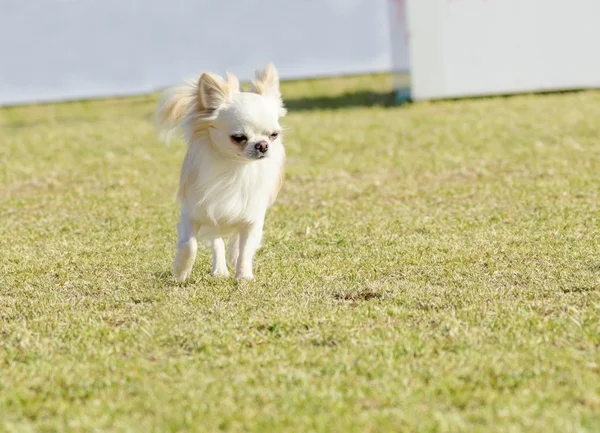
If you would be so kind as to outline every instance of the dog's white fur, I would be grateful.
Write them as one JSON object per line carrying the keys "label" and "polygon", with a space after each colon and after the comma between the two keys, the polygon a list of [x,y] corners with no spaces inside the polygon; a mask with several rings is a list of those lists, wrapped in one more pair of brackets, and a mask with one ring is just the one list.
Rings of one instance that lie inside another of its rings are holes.
{"label": "dog's white fur", "polygon": [[[182,166],[178,196],[181,202],[177,249],[173,266],[175,279],[183,281],[189,277],[196,257],[198,236],[210,244],[212,251],[212,276],[228,276],[224,237],[230,236],[228,258],[237,279],[253,279],[253,258],[261,242],[266,212],[275,200],[282,185],[285,157],[279,118],[287,114],[280,95],[278,71],[269,63],[264,69],[256,72],[250,92],[242,92],[238,79],[228,73],[225,79],[210,73],[203,73],[200,78],[166,92],[157,110],[157,119],[166,131],[180,127],[188,147]],[[264,152],[265,141],[269,148]]]}

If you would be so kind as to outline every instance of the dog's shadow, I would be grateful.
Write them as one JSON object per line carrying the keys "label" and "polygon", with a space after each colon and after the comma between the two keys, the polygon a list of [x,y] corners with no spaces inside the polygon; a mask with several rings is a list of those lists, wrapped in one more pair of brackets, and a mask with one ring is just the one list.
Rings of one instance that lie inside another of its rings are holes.
{"label": "dog's shadow", "polygon": [[210,275],[209,269],[196,269],[185,282],[181,282],[176,280],[170,270],[157,271],[152,274],[159,285],[173,290],[202,287],[205,288],[212,288],[226,296],[230,296],[234,292],[250,283],[246,281],[241,281],[233,279],[233,277],[214,277]]}
{"label": "dog's shadow", "polygon": [[155,280],[163,286],[171,288],[180,288],[197,285],[199,283],[203,283],[203,278],[196,276],[194,272],[186,281],[182,282],[176,280],[171,270],[164,270],[162,271],[158,271],[153,274]]}
{"label": "dog's shadow", "polygon": [[158,281],[162,283],[171,285],[175,285],[176,282],[170,270],[166,270],[164,271],[160,271],[154,272],[153,277]]}

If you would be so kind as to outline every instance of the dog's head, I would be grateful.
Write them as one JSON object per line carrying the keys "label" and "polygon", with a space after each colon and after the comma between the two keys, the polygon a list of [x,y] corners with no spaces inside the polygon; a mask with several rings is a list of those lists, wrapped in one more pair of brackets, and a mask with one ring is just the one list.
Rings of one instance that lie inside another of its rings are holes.
{"label": "dog's head", "polygon": [[282,146],[279,118],[285,115],[286,111],[283,105],[279,88],[279,75],[274,66],[270,64],[262,70],[256,72],[250,92],[242,92],[238,79],[228,73],[225,79],[210,73],[202,73],[197,85],[197,106],[201,112],[202,123],[207,127],[211,141],[220,153],[234,157],[254,160],[269,157],[275,147]]}

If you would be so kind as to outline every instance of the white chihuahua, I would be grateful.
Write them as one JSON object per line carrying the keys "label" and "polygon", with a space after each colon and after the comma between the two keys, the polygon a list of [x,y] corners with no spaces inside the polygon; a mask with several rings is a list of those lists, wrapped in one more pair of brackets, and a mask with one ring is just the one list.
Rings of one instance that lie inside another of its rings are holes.
{"label": "white chihuahua", "polygon": [[211,244],[212,253],[212,276],[228,276],[224,237],[230,236],[228,259],[235,272],[236,279],[253,279],[253,258],[260,245],[266,211],[274,202],[283,182],[285,155],[279,118],[286,114],[279,88],[279,75],[274,66],[270,64],[255,73],[250,92],[242,91],[238,79],[228,73],[225,80],[211,73],[203,73],[198,80],[166,92],[157,110],[158,121],[168,129],[180,127],[188,147],[182,166],[178,196],[181,202],[181,212],[178,227],[178,244],[173,266],[174,277],[181,282],[190,276],[197,252],[197,236]]}

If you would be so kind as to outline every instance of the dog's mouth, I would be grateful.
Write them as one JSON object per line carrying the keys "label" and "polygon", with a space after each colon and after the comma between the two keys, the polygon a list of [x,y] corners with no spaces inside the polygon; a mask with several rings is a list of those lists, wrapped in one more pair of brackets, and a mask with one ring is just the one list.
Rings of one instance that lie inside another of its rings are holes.
{"label": "dog's mouth", "polygon": [[271,153],[270,150],[263,152],[257,149],[251,148],[253,149],[247,148],[243,154],[242,154],[245,159],[250,160],[261,160],[270,157]]}
{"label": "dog's mouth", "polygon": [[269,155],[268,153],[254,152],[249,155],[250,160],[251,159],[254,160],[258,160],[263,159],[268,157]]}

